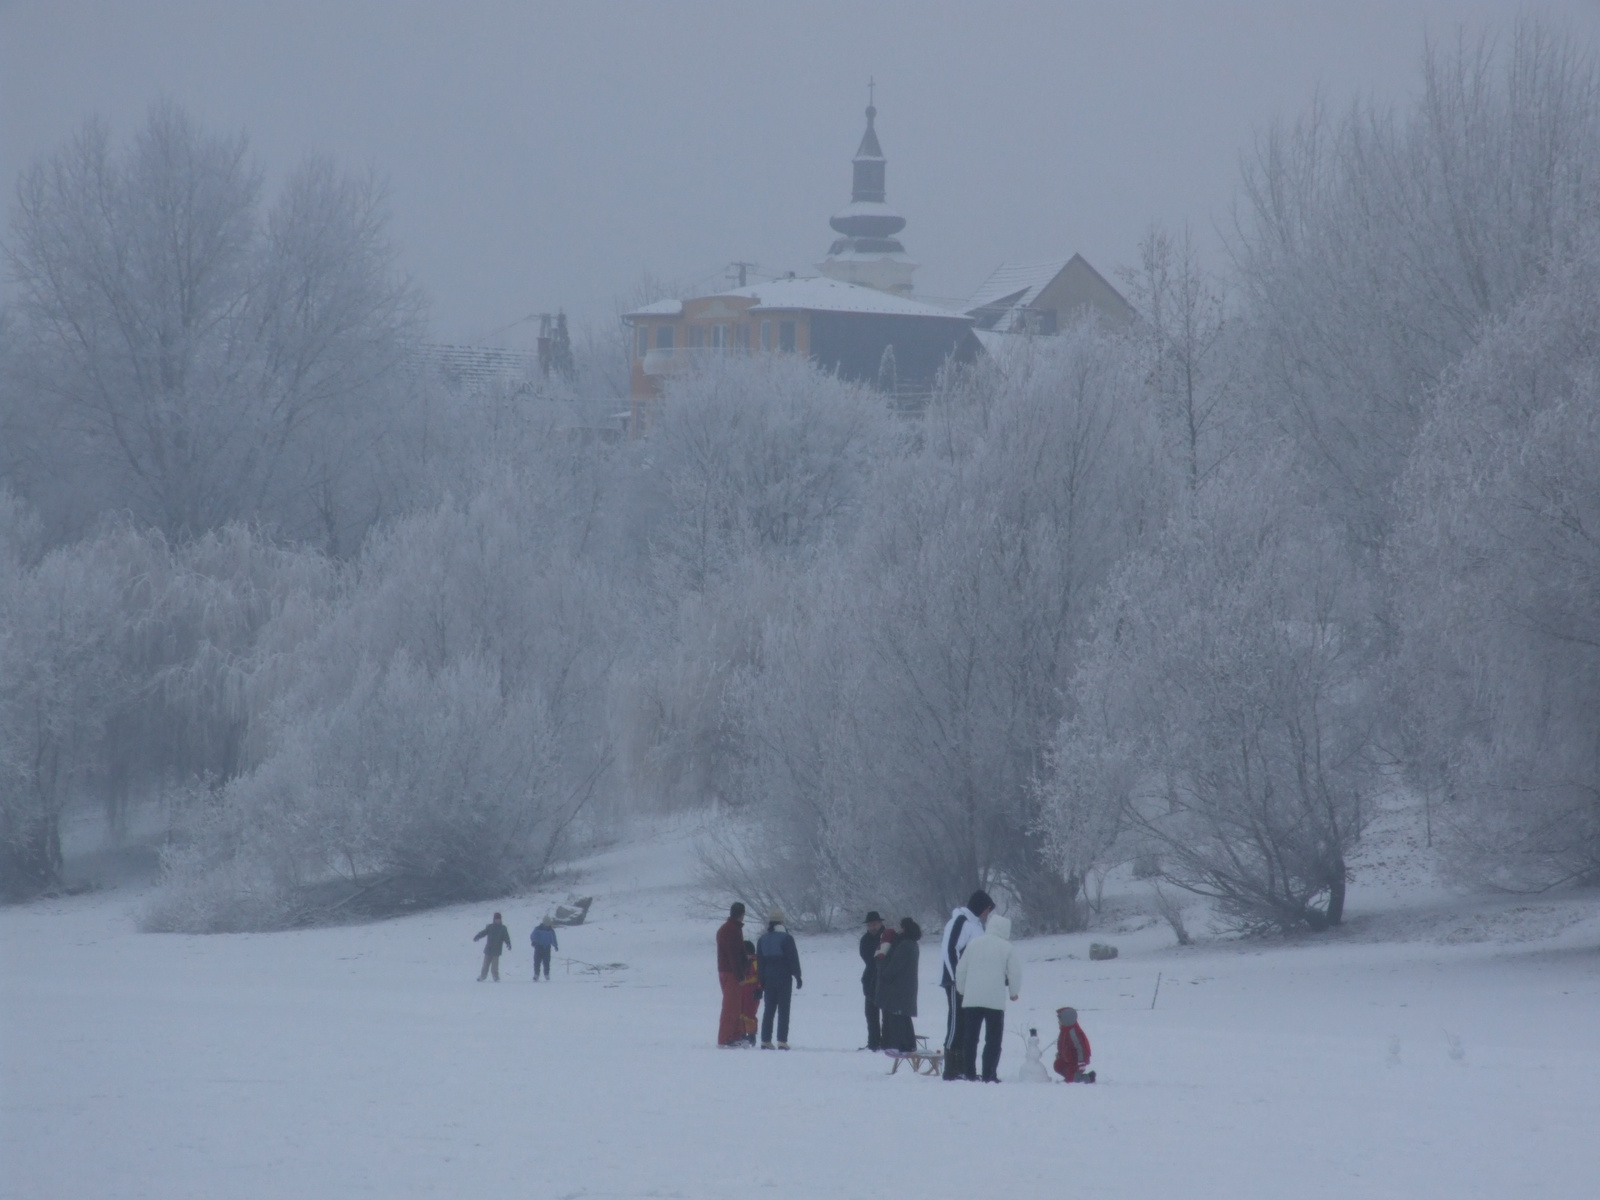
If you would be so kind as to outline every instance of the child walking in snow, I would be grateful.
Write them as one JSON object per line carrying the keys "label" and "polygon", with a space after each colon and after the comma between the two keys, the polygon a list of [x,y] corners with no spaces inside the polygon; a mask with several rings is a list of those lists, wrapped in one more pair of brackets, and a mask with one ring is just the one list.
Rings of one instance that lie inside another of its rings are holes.
{"label": "child walking in snow", "polygon": [[741,983],[740,1005],[741,1019],[745,1042],[754,1047],[759,1024],[758,1014],[762,993],[754,944],[748,940],[743,943],[749,967]]}
{"label": "child walking in snow", "polygon": [[1062,1076],[1065,1082],[1095,1082],[1097,1072],[1088,1069],[1091,1051],[1089,1039],[1078,1022],[1077,1010],[1069,1005],[1056,1010],[1060,1027],[1054,1070]]}
{"label": "child walking in snow", "polygon": [[558,939],[550,917],[546,916],[533,931],[530,938],[534,953],[534,982],[539,980],[542,967],[544,980],[549,981],[551,956],[552,951],[559,949]]}

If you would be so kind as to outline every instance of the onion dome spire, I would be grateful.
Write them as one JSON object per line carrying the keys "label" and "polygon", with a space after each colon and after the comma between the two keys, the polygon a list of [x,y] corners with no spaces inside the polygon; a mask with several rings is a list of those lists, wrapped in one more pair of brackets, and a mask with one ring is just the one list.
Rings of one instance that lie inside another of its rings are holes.
{"label": "onion dome spire", "polygon": [[866,128],[852,162],[852,203],[829,219],[831,228],[842,236],[835,240],[826,259],[817,267],[826,276],[902,294],[909,293],[915,265],[906,259],[904,247],[895,237],[905,226],[907,221],[886,203],[886,161],[875,128],[876,110],[871,90],[875,85],[869,82],[869,103],[866,109]]}

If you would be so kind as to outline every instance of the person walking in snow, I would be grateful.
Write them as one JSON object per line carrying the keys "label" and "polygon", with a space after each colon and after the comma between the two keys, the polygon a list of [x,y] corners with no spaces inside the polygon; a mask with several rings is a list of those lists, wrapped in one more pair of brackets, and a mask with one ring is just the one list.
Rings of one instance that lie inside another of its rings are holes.
{"label": "person walking in snow", "polygon": [[968,1074],[967,1065],[961,1061],[963,1042],[962,1000],[955,982],[958,963],[969,943],[982,933],[982,922],[995,906],[988,894],[980,889],[973,892],[966,905],[956,907],[944,928],[941,943],[941,983],[947,998],[947,1023],[944,1042],[945,1057],[943,1079],[950,1080],[963,1078]]}
{"label": "person walking in snow", "polygon": [[998,1082],[998,1065],[1001,1054],[1006,1002],[1018,1000],[1021,983],[1020,959],[1009,939],[1011,924],[1008,918],[993,913],[987,920],[985,932],[970,942],[958,963],[956,983],[963,1007],[963,1051],[964,1079],[976,1080],[977,1049],[980,1030],[985,1031],[981,1078],[986,1082]]}
{"label": "person walking in snow", "polygon": [[883,944],[877,974],[877,1002],[882,1012],[882,1041],[884,1048],[910,1053],[916,1050],[914,1019],[917,1014],[921,928],[912,917],[902,917],[897,935]]}
{"label": "person walking in snow", "polygon": [[743,923],[746,906],[741,902],[734,902],[730,907],[729,917],[718,929],[716,934],[717,968],[722,997],[722,1002],[717,1040],[720,1047],[732,1047],[744,1044],[743,1027],[741,1016],[741,993],[748,963],[744,950]]}
{"label": "person walking in snow", "polygon": [[548,914],[532,932],[530,939],[534,953],[534,965],[533,980],[538,981],[542,967],[545,980],[549,981],[552,950],[559,950],[558,937]]}
{"label": "person walking in snow", "polygon": [[511,946],[511,939],[499,912],[495,912],[491,922],[474,936],[474,941],[486,939],[485,944],[483,962],[478,981],[482,982],[492,973],[495,982],[499,982],[499,958],[502,950],[509,950]]}
{"label": "person walking in snow", "polygon": [[769,912],[768,928],[756,944],[757,961],[764,1002],[761,1032],[761,1049],[773,1049],[773,1028],[775,1014],[777,1021],[777,1048],[787,1050],[792,990],[802,988],[801,968],[795,940],[785,927],[785,916],[780,908]]}
{"label": "person walking in snow", "polygon": [[1057,1054],[1053,1065],[1056,1072],[1062,1076],[1064,1082],[1095,1082],[1096,1072],[1089,1069],[1091,1049],[1088,1037],[1079,1024],[1077,1010],[1069,1005],[1056,1010],[1060,1029],[1057,1045]]}
{"label": "person walking in snow", "polygon": [[865,931],[859,940],[859,954],[864,964],[861,980],[864,995],[867,1030],[866,1050],[878,1051],[882,1044],[881,1019],[877,996],[878,986],[879,951],[884,924],[879,913],[875,910],[867,912],[865,920]]}

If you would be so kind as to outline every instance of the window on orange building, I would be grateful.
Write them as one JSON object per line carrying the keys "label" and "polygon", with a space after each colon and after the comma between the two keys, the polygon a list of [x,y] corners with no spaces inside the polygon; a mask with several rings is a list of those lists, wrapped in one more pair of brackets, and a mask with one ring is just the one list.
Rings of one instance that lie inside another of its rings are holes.
{"label": "window on orange building", "polygon": [[796,331],[797,323],[793,321],[780,321],[778,326],[779,348],[780,352],[793,353],[796,349]]}
{"label": "window on orange building", "polygon": [[656,336],[655,343],[657,349],[672,350],[674,343],[674,331],[673,326],[664,324],[656,327]]}
{"label": "window on orange building", "polygon": [[763,320],[760,326],[760,347],[763,351],[772,349],[772,322],[769,320]]}
{"label": "window on orange building", "polygon": [[637,353],[640,358],[644,357],[650,347],[650,331],[648,325],[640,324],[637,329]]}

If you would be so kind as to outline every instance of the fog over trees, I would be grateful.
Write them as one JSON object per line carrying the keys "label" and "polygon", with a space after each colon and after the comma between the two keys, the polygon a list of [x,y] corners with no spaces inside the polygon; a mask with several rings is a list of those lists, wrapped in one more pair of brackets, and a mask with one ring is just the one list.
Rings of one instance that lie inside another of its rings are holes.
{"label": "fog over trees", "polygon": [[1341,922],[1350,861],[1381,810],[1414,811],[1449,871],[1466,884],[1532,890],[1600,881],[1600,63],[1555,30],[1525,22],[1496,40],[1471,36],[1427,49],[1409,110],[1318,102],[1246,155],[1227,272],[1207,273],[1185,232],[1153,229],[1122,279],[1143,319],[1124,334],[1085,324],[947,374],[916,415],[790,357],[736,355],[673,381],[643,439],[595,437],[614,363],[524,389],[452,390],[419,366],[424,304],[396,267],[379,179],[308,159],[270,199],[246,144],[162,103],[122,148],[96,122],[21,178],[3,245],[20,297],[0,318],[0,887],[14,899],[62,887],[71,823],[161,842],[164,884],[145,916],[154,929],[273,928],[515,891],[637,813],[714,810],[702,857],[710,880],[820,926],[862,906],[932,912],[984,886],[1037,931],[1085,925],[1096,874],[1125,863],[1205,898],[1241,930],[1321,930]]}

